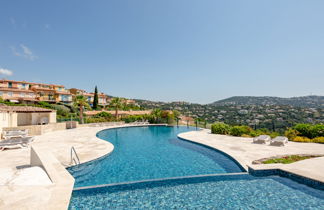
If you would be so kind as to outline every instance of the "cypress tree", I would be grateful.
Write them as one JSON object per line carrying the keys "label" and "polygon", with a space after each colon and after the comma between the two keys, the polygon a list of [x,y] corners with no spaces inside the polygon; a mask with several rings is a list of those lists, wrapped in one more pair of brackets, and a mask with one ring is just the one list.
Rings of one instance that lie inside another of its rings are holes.
{"label": "cypress tree", "polygon": [[93,103],[93,109],[95,109],[95,111],[98,107],[98,93],[97,86],[95,86],[94,98]]}

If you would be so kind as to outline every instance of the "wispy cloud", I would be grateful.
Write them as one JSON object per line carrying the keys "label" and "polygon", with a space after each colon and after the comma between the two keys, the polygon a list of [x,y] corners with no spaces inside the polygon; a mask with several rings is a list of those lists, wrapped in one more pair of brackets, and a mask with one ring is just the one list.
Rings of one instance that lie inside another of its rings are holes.
{"label": "wispy cloud", "polygon": [[12,46],[10,47],[12,51],[15,56],[23,57],[32,61],[36,60],[37,58],[38,60],[38,56],[37,56],[26,46],[22,44],[19,44],[20,47],[17,51],[16,47]]}
{"label": "wispy cloud", "polygon": [[0,75],[4,75],[9,76],[13,75],[13,71],[11,70],[6,69],[2,68],[0,68]]}

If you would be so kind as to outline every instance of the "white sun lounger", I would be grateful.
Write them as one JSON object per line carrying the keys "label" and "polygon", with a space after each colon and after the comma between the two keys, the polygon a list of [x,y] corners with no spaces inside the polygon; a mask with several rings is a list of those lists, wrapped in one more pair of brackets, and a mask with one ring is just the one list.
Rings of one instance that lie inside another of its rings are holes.
{"label": "white sun lounger", "polygon": [[279,136],[275,138],[270,141],[270,145],[273,146],[286,146],[284,145],[288,143],[288,138],[283,136]]}
{"label": "white sun lounger", "polygon": [[253,140],[253,143],[260,144],[265,144],[271,140],[271,137],[268,135],[261,135],[257,137],[256,136]]}
{"label": "white sun lounger", "polygon": [[31,143],[32,142],[34,138],[32,137],[26,137],[24,138],[12,139],[0,141],[0,150],[2,151],[6,149],[8,149],[23,148],[28,147],[29,143]]}
{"label": "white sun lounger", "polygon": [[28,130],[26,129],[24,130],[15,130],[7,131],[3,131],[3,136],[5,140],[16,138],[24,138],[28,136]]}

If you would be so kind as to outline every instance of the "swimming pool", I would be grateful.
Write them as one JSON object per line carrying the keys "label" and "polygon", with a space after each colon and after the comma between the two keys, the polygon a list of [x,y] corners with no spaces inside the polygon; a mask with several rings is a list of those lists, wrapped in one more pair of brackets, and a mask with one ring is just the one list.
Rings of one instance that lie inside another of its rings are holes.
{"label": "swimming pool", "polygon": [[324,195],[323,191],[317,190],[295,182],[289,179],[276,176],[264,177],[254,177],[248,174],[236,175],[213,175],[198,177],[143,182],[102,187],[79,190],[74,191],[70,205],[70,209],[165,209],[324,209]]}
{"label": "swimming pool", "polygon": [[192,127],[148,126],[150,127],[136,127],[109,129],[99,132],[97,136],[112,143],[115,147],[113,153],[97,160],[68,169],[76,180],[75,188],[73,192],[69,209],[184,209],[320,209],[324,209],[324,191],[315,189],[280,176],[257,177],[244,173],[244,169],[231,158],[216,150],[176,138],[178,133],[196,130]]}
{"label": "swimming pool", "polygon": [[76,181],[75,187],[91,186],[96,185],[152,179],[171,177],[187,176],[203,174],[214,174],[240,172],[243,170],[239,165],[227,156],[213,149],[178,139],[177,136],[180,133],[195,130],[197,128],[182,126],[177,127],[169,126],[145,126],[143,127],[131,127],[103,130],[96,135],[100,138],[109,141],[114,145],[114,151],[110,155],[99,160],[95,161],[75,167],[69,169],[70,173],[75,177]]}

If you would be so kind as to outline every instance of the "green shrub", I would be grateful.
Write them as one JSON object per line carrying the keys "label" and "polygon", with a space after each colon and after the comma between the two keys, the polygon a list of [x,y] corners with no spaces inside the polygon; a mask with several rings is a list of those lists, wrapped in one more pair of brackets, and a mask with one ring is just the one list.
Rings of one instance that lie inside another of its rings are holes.
{"label": "green shrub", "polygon": [[312,142],[317,143],[324,143],[324,138],[322,135],[321,137],[317,137],[312,139]]}
{"label": "green shrub", "polygon": [[230,128],[230,126],[224,123],[215,123],[213,124],[212,124],[211,128],[211,132],[214,134],[220,134],[225,135],[229,134]]}
{"label": "green shrub", "polygon": [[89,118],[85,118],[85,123],[94,123],[107,122],[108,120],[107,119],[102,117],[97,118],[91,117],[87,117]]}
{"label": "green shrub", "polygon": [[294,127],[292,127],[300,133],[298,135],[310,138],[310,139],[318,137],[324,136],[324,125],[322,124],[313,125],[309,124],[298,124]]}
{"label": "green shrub", "polygon": [[312,138],[320,137],[324,137],[324,124],[316,124],[318,125],[313,125],[311,128],[311,132]]}
{"label": "green shrub", "polygon": [[237,136],[242,136],[243,134],[248,135],[252,132],[250,131],[253,131],[250,127],[246,126],[232,126],[234,127],[230,128],[230,135]]}
{"label": "green shrub", "polygon": [[274,138],[281,135],[277,132],[272,132],[272,134],[271,132],[269,136],[272,138]]}
{"label": "green shrub", "polygon": [[289,129],[285,131],[284,135],[290,140],[292,140],[298,136],[299,132],[296,130],[292,128],[289,128]]}
{"label": "green shrub", "polygon": [[293,141],[298,142],[312,142],[311,139],[310,139],[306,137],[298,136],[294,138]]}
{"label": "green shrub", "polygon": [[312,125],[308,124],[298,124],[293,127],[293,128],[298,131],[300,136],[302,136],[306,137],[311,138],[313,137],[312,132]]}
{"label": "green shrub", "polygon": [[107,112],[102,111],[102,112],[99,113],[94,116],[96,118],[102,118],[100,117],[109,119],[113,118],[113,115]]}
{"label": "green shrub", "polygon": [[68,116],[70,112],[70,109],[63,105],[52,104],[51,106],[53,110],[54,109],[57,110],[57,115]]}

